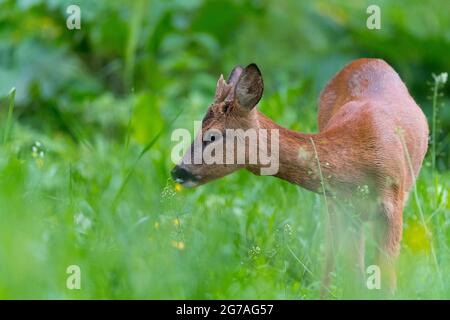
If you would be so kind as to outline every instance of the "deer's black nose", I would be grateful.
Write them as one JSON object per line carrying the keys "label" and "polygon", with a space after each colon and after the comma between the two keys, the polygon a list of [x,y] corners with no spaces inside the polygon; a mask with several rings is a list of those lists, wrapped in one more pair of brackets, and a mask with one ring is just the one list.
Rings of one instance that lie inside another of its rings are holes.
{"label": "deer's black nose", "polygon": [[180,167],[181,166],[175,166],[175,167],[171,172],[172,177],[176,182],[180,183],[184,183],[188,181],[195,181],[196,179],[190,172],[185,169]]}

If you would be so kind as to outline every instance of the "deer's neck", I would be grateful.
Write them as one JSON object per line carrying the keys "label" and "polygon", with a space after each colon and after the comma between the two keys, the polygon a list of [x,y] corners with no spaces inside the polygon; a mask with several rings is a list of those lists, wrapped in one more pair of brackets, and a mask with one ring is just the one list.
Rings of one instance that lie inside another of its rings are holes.
{"label": "deer's neck", "polygon": [[[305,134],[293,131],[282,127],[275,123],[268,117],[258,112],[256,116],[258,128],[269,130],[278,129],[279,137],[279,148],[278,152],[279,163],[278,172],[275,176],[301,186],[312,191],[322,193],[322,179],[327,180],[332,178],[334,165],[333,157],[332,153],[335,151],[327,134],[320,133],[314,134]],[[249,169],[256,174],[260,174],[260,167],[254,167]],[[335,153],[334,157],[338,156]]]}

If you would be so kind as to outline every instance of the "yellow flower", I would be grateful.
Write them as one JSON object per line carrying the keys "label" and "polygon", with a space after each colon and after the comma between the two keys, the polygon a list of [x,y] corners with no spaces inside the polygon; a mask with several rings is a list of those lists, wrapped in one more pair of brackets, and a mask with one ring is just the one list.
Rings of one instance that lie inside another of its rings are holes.
{"label": "yellow flower", "polygon": [[180,192],[182,189],[182,185],[177,183],[175,185],[175,190],[176,192]]}
{"label": "yellow flower", "polygon": [[181,224],[181,222],[179,218],[176,218],[172,220],[172,222],[174,226],[179,227]]}
{"label": "yellow flower", "polygon": [[415,252],[422,251],[429,252],[431,244],[430,242],[430,238],[427,234],[426,229],[421,222],[415,221],[410,223],[408,228],[405,229],[404,235],[404,239],[405,243],[411,250]]}
{"label": "yellow flower", "polygon": [[180,241],[172,241],[172,246],[175,248],[179,250],[183,250],[185,247],[185,246],[184,242]]}

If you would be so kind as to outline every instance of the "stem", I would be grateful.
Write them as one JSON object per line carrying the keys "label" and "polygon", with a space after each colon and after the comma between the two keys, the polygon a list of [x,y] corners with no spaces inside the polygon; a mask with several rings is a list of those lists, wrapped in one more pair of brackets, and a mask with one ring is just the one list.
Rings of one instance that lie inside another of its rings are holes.
{"label": "stem", "polygon": [[125,63],[124,78],[125,86],[127,90],[132,89],[134,85],[133,83],[135,62],[135,53],[138,43],[139,31],[142,21],[145,10],[145,4],[143,0],[135,2],[131,19],[131,22],[129,31],[129,35],[126,47],[125,56]]}
{"label": "stem", "polygon": [[436,134],[437,136],[436,128],[437,108],[437,101],[439,85],[439,82],[435,79],[433,91],[433,98],[432,107],[433,111],[432,120],[432,171],[435,172],[436,160]]}
{"label": "stem", "polygon": [[[327,203],[325,187],[320,162],[316,148],[314,141],[311,136],[310,138],[311,144],[312,144],[315,155],[315,156],[317,162],[318,170],[321,182],[322,191],[324,196],[325,196],[325,200],[324,200],[327,207],[328,208],[328,203]],[[326,210],[328,211],[328,209]]]}
{"label": "stem", "polygon": [[134,104],[131,104],[131,108],[127,125],[125,140],[124,152],[122,162],[122,166],[124,167],[127,158],[130,140],[131,134],[131,129],[132,121],[134,110]]}
{"label": "stem", "polygon": [[9,137],[10,132],[12,125],[12,117],[15,104],[15,97],[16,89],[13,87],[10,91],[9,95],[10,99],[9,107],[8,112],[3,139],[3,144],[7,144],[6,143]]}
{"label": "stem", "polygon": [[[326,193],[324,180],[321,168],[320,161],[314,141],[311,136],[310,138],[311,144],[312,144],[315,155],[316,160],[317,162],[318,170],[321,182],[322,191],[324,196],[325,207],[327,215],[327,231],[329,236],[332,237],[331,222],[331,218],[330,214],[329,209]],[[336,250],[335,250],[333,241],[331,241],[331,243],[333,254],[335,254]]]}

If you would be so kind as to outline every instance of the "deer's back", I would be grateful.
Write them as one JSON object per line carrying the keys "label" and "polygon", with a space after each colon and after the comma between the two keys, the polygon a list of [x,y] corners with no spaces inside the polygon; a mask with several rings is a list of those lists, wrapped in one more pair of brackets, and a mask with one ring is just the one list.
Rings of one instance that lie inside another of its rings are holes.
{"label": "deer's back", "polygon": [[343,146],[354,150],[369,162],[368,166],[377,167],[381,170],[386,170],[388,175],[403,175],[407,189],[413,181],[407,171],[405,156],[398,134],[399,129],[403,134],[416,176],[419,171],[427,149],[428,137],[428,127],[426,118],[409,93],[406,87],[396,72],[385,62],[379,59],[358,59],[345,66],[327,85],[320,95],[318,119],[319,128],[321,132],[331,131],[336,132],[336,139],[342,140]]}
{"label": "deer's back", "polygon": [[408,91],[397,73],[384,61],[380,59],[370,59],[365,58],[355,60],[348,64],[332,78],[320,94],[318,119],[320,132],[326,126],[329,121],[347,102],[365,100],[389,101],[393,102],[392,108],[395,109],[405,107],[405,98],[410,98]]}

